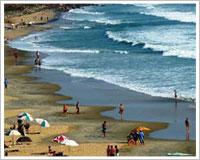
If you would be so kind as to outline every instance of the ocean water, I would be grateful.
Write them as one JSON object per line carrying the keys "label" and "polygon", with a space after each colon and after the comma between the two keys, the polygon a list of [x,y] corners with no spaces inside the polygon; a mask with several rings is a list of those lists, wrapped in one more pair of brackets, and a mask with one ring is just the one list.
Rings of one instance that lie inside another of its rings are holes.
{"label": "ocean water", "polygon": [[[10,45],[15,48],[31,51],[39,51],[50,55],[42,59],[42,68],[59,70],[72,76],[91,78],[101,80],[136,91],[155,96],[172,98],[174,95],[173,90],[176,89],[180,99],[185,99],[196,98],[196,14],[195,12],[196,8],[194,4],[134,4],[130,5],[114,4],[108,4],[106,5],[99,5],[89,6],[79,9],[75,9],[62,13],[58,21],[50,23],[58,27],[46,31],[29,35],[12,41]],[[39,36],[37,40],[34,39],[35,36]]]}

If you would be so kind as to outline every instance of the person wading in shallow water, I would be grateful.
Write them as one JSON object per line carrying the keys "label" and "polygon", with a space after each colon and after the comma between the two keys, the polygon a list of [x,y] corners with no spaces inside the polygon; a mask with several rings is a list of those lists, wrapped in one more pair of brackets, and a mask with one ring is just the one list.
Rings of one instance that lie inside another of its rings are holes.
{"label": "person wading in shallow water", "polygon": [[75,113],[79,114],[80,112],[80,110],[79,105],[80,105],[79,101],[77,101],[76,106],[77,112]]}
{"label": "person wading in shallow water", "polygon": [[123,120],[123,118],[124,106],[121,104],[120,103],[119,112],[121,116],[121,120]]}
{"label": "person wading in shallow water", "polygon": [[187,117],[185,121],[186,131],[186,140],[189,140],[190,138],[190,123],[188,118]]}
{"label": "person wading in shallow water", "polygon": [[177,103],[178,101],[177,96],[177,92],[178,91],[174,90],[174,94],[175,102],[175,106],[177,109]]}

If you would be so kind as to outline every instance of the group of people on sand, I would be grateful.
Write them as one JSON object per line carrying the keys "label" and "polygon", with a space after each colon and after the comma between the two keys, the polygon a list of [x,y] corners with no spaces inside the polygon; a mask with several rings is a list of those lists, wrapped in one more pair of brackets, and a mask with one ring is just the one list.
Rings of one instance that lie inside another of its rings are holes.
{"label": "group of people on sand", "polygon": [[24,136],[29,133],[30,125],[27,121],[23,122],[24,121],[19,118],[17,121],[17,125],[15,124],[14,123],[12,127],[9,128],[15,130],[16,130],[16,129],[20,132],[22,136]]}
{"label": "group of people on sand", "polygon": [[119,156],[119,150],[116,144],[114,149],[113,145],[108,145],[106,152],[107,150],[107,156]]}
{"label": "group of people on sand", "polygon": [[137,130],[133,130],[129,135],[128,137],[127,135],[127,141],[128,145],[137,145],[138,138],[140,140],[140,144],[143,145],[144,145],[144,133],[141,129],[139,132]]}
{"label": "group of people on sand", "polygon": [[23,120],[19,118],[17,120],[17,124],[13,124],[10,128],[10,130],[18,130],[18,132],[20,132],[22,136],[24,136],[29,133],[30,125],[27,121],[23,122]]}
{"label": "group of people on sand", "polygon": [[[76,114],[80,114],[80,103],[81,102],[77,101],[76,106]],[[68,112],[68,108],[67,104],[64,104],[63,107],[63,113],[67,114]]]}

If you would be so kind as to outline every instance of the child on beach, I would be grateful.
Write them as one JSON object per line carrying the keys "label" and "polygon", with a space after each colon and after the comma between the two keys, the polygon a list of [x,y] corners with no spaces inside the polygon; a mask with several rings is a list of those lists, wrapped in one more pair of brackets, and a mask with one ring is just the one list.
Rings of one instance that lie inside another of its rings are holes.
{"label": "child on beach", "polygon": [[77,112],[75,113],[79,114],[80,112],[79,105],[80,105],[79,101],[77,101],[76,106]]}
{"label": "child on beach", "polygon": [[4,84],[6,89],[7,89],[8,84],[8,80],[5,78]]}
{"label": "child on beach", "polygon": [[123,120],[123,118],[124,106],[121,104],[120,103],[119,112],[121,116],[121,120]]}
{"label": "child on beach", "polygon": [[102,128],[103,136],[106,137],[106,121],[104,121],[103,125],[102,123]]}
{"label": "child on beach", "polygon": [[68,108],[66,103],[65,105],[64,103],[63,108],[63,113],[67,113]]}

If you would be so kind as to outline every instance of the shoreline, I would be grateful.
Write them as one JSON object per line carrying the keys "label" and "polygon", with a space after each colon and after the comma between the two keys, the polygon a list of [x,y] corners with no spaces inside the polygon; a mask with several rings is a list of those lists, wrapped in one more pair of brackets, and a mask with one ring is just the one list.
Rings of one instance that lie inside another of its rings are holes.
{"label": "shoreline", "polygon": [[[64,116],[63,118],[62,110],[62,106],[57,103],[59,101],[65,99],[69,100],[71,98],[56,93],[61,87],[57,85],[47,83],[35,82],[29,81],[37,79],[36,77],[28,76],[24,76],[25,73],[29,73],[35,68],[30,65],[30,66],[25,63],[21,62],[27,59],[27,54],[29,58],[29,56],[35,54],[29,52],[23,53],[19,53],[19,59],[17,63],[20,62],[18,65],[12,65],[15,63],[12,54],[14,52],[21,52],[8,47],[8,48],[5,47],[6,56],[5,60],[5,64],[9,62],[8,67],[5,71],[5,74],[10,75],[7,77],[11,77],[11,81],[17,74],[17,77],[15,81],[24,79],[22,84],[18,83],[19,86],[15,86],[13,82],[9,83],[12,89],[16,89],[20,93],[20,89],[23,85],[23,83],[30,89],[30,86],[35,86],[39,90],[34,89],[29,90],[30,91],[25,90],[28,94],[33,95],[40,95],[35,98],[31,97],[25,97],[29,99],[25,101],[35,102],[34,99],[39,101],[41,101],[41,96],[44,96],[45,102],[41,103],[44,107],[42,116],[45,116],[45,110],[50,106],[51,110],[48,111],[50,116],[58,119],[58,124],[61,120],[65,120],[65,123],[70,121]],[[104,118],[114,123],[114,131],[116,131],[116,125],[123,127],[124,123],[137,125],[140,124],[148,124],[153,128],[158,129],[165,128],[166,124],[161,123],[143,122],[125,121],[121,122],[121,121],[106,117],[100,115],[101,112],[106,110],[115,109],[112,107],[97,107],[91,110],[91,107],[83,106],[80,107],[83,108],[83,113],[87,114],[86,118],[84,114],[79,117],[78,120],[72,112],[73,110],[73,106],[70,106],[72,119],[76,120],[74,126],[69,126],[73,128],[74,132],[70,133],[70,132],[66,134],[74,138],[79,137],[79,131],[83,131],[85,129],[81,127],[84,120],[86,124],[91,122],[96,115],[97,117],[97,121],[100,126]],[[6,106],[5,112],[13,110],[13,105],[9,106],[8,104],[14,104],[20,101],[24,101],[25,99],[21,97],[14,97],[15,93],[9,93],[5,92],[5,101]],[[126,148],[130,149],[124,142],[126,141],[124,136],[122,142],[124,143],[118,145],[122,146],[121,150],[128,155],[132,154],[136,151],[129,151],[128,154]],[[101,143],[102,139],[98,132],[93,138],[90,138],[91,144],[96,142]],[[6,118],[7,123],[5,126],[6,130],[10,124],[11,125],[14,119],[14,115]],[[107,144],[111,143],[115,143],[116,137],[110,137],[110,142],[106,140],[104,148],[105,148]],[[77,141],[83,143],[88,143],[87,140],[82,142],[80,141],[86,137],[90,136],[91,132],[86,134]],[[119,134],[124,135],[129,131],[132,126],[125,126],[125,132]],[[171,143],[187,143],[184,141],[170,140]],[[28,102],[23,102],[23,109],[26,110]],[[149,138],[147,133],[147,142],[155,141]],[[47,149],[47,144],[53,142],[48,142],[49,139],[44,141]],[[90,128],[96,129],[95,124],[91,124]],[[32,110],[39,110],[39,107],[34,106]],[[58,147],[60,150],[60,146],[57,144],[53,144],[53,147]],[[16,110],[20,109],[22,107],[18,105],[19,106],[15,106]],[[23,68],[23,70],[17,71],[16,68]],[[189,142],[195,146],[194,140]],[[166,140],[155,140],[158,141],[166,142]],[[56,111],[57,108],[59,108],[59,112]],[[93,117],[92,114],[94,113],[96,114]],[[61,116],[60,120],[57,116]],[[83,144],[83,147],[85,147],[86,144]],[[12,76],[14,72],[16,75]],[[47,96],[51,94],[50,98]],[[102,156],[102,149],[100,154]],[[56,110],[54,106],[57,106]],[[89,119],[88,116],[92,116]],[[80,153],[83,155],[86,153]],[[98,145],[97,143],[93,145]],[[28,92],[32,92],[31,94]],[[48,95],[44,95],[48,93]],[[14,156],[17,154],[13,154]],[[93,112],[90,114],[88,113]],[[143,153],[138,152],[141,154]],[[97,111],[94,110],[97,109]],[[56,112],[56,114],[53,113]],[[55,124],[52,125],[55,126]],[[32,126],[35,127],[35,125]],[[125,147],[125,149],[122,148]],[[94,154],[94,152],[91,153]]]}

